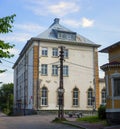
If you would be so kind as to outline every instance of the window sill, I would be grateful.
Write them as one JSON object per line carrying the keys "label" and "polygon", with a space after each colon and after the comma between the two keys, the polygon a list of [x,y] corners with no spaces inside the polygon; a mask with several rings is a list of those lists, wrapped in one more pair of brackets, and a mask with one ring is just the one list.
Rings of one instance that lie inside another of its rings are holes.
{"label": "window sill", "polygon": [[57,77],[59,76],[57,75],[53,75],[53,74],[50,76]]}
{"label": "window sill", "polygon": [[48,55],[41,55],[41,57],[48,57]]}
{"label": "window sill", "polygon": [[88,104],[87,107],[88,108],[93,108],[94,105],[89,106]]}
{"label": "window sill", "polygon": [[41,105],[41,107],[48,107],[48,105]]}
{"label": "window sill", "polygon": [[41,74],[41,76],[48,76],[48,74]]}
{"label": "window sill", "polygon": [[52,56],[52,58],[58,58],[58,56]]}
{"label": "window sill", "polygon": [[63,75],[63,77],[69,77],[69,75]]}
{"label": "window sill", "polygon": [[78,105],[72,105],[72,107],[77,108],[81,107]]}

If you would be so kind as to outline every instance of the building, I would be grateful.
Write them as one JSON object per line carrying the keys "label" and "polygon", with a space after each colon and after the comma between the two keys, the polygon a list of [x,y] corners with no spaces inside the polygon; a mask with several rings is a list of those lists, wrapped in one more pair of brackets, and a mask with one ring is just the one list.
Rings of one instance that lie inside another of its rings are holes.
{"label": "building", "polygon": [[101,50],[100,52],[107,53],[108,53],[109,57],[109,63],[105,64],[102,66],[101,67],[102,70],[104,70],[105,74],[106,90],[107,92],[106,105],[107,103],[106,108],[107,119],[110,124],[116,124],[114,123],[120,124],[120,42],[118,42]]}
{"label": "building", "polygon": [[41,111],[58,110],[59,100],[58,92],[59,84],[59,70],[60,72],[59,65],[59,57],[60,46],[65,46],[64,53],[64,64],[63,68],[64,84],[63,88],[64,90],[64,110],[93,110],[93,107],[97,109],[100,103],[99,100],[99,88],[98,55],[98,50],[97,50],[100,45],[96,44],[84,37],[66,28],[59,23],[59,19],[55,17],[53,24],[44,32],[35,37],[33,37],[29,40],[27,42],[20,54],[18,58],[13,67],[14,71],[14,109],[21,111],[29,112],[37,110]]}
{"label": "building", "polygon": [[100,105],[106,105],[106,92],[105,79],[104,78],[100,78],[99,81],[99,99]]}

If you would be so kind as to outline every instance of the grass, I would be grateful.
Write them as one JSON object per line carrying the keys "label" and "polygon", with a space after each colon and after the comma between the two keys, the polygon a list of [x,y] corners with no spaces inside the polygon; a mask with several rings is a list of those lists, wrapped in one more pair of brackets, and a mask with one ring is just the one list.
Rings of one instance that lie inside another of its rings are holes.
{"label": "grass", "polygon": [[96,123],[100,123],[98,122],[102,123],[106,123],[106,120],[102,120],[97,117],[99,116],[85,116],[87,117],[79,118],[76,120],[79,122],[83,122]]}

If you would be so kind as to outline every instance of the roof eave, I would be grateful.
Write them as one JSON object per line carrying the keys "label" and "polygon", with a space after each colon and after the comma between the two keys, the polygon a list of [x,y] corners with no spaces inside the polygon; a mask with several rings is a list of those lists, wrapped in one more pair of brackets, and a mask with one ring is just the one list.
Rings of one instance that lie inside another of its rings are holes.
{"label": "roof eave", "polygon": [[109,50],[113,48],[118,46],[119,45],[120,47],[120,41],[118,41],[118,42],[105,48],[99,51],[99,52],[104,53],[109,53]]}
{"label": "roof eave", "polygon": [[91,43],[86,43],[73,41],[64,40],[60,40],[56,39],[57,40],[53,39],[49,39],[39,38],[34,37],[30,39],[33,39],[31,40],[38,41],[44,41],[42,42],[48,41],[54,43],[56,43],[56,40],[58,44],[59,43],[67,44],[65,43],[74,45],[87,46],[96,47],[97,48],[101,46],[102,45],[96,44],[91,44],[93,43],[89,44]]}

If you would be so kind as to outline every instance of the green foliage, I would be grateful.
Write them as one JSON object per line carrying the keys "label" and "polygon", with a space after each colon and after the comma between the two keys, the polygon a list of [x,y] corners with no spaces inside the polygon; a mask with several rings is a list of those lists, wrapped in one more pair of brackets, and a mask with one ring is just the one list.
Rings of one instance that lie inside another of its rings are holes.
{"label": "green foliage", "polygon": [[[0,34],[4,34],[3,33],[5,34],[11,32],[12,32],[12,25],[14,21],[14,17],[16,16],[14,13],[13,15],[4,17],[2,18],[0,18]],[[13,45],[8,44],[10,43],[6,43],[2,40],[0,40],[0,58],[10,58],[14,56],[13,54],[10,54],[9,49],[13,48],[15,46]],[[5,72],[5,70],[1,70],[0,73]]]}
{"label": "green foliage", "polygon": [[14,17],[16,16],[14,13],[13,15],[4,17],[2,18],[0,18],[0,33],[5,33],[12,32],[11,27],[12,29],[12,27],[11,23],[12,25],[14,21]]}
{"label": "green foliage", "polygon": [[13,108],[13,83],[9,83],[7,84],[3,84],[0,88],[0,107],[3,112],[7,114],[7,115],[11,113]]}
{"label": "green foliage", "polygon": [[102,105],[98,108],[98,115],[99,119],[106,119],[106,106]]}
{"label": "green foliage", "polygon": [[78,118],[77,121],[83,121],[87,122],[92,123],[100,122],[101,120],[97,117],[99,116],[85,116],[87,117]]}

